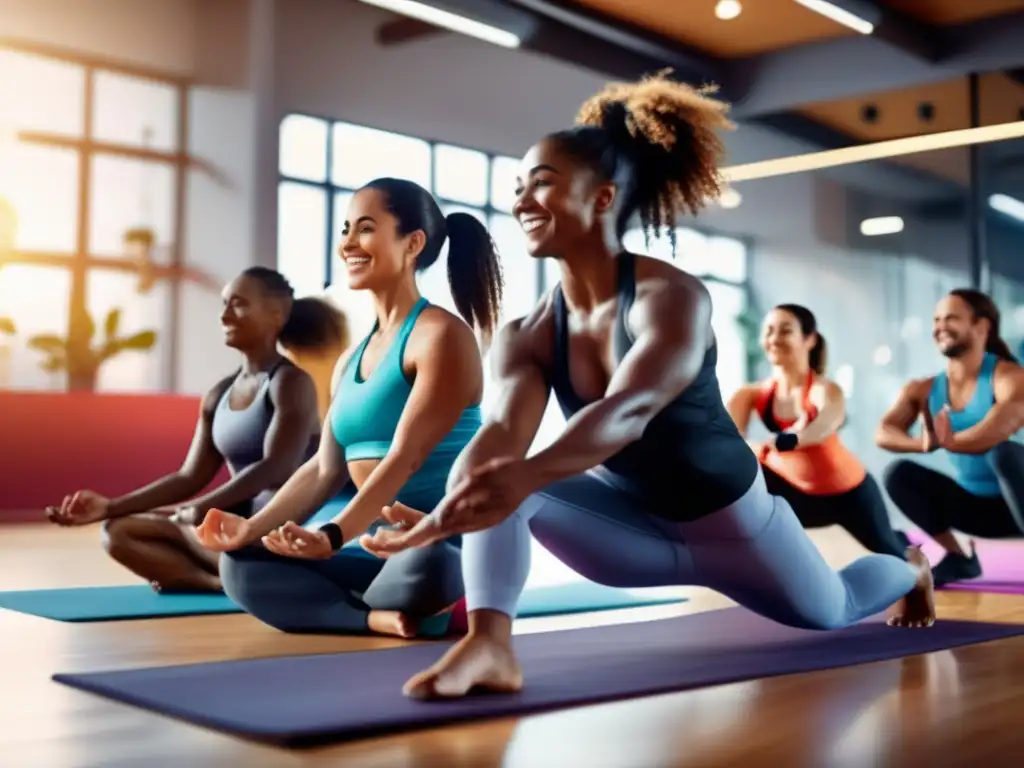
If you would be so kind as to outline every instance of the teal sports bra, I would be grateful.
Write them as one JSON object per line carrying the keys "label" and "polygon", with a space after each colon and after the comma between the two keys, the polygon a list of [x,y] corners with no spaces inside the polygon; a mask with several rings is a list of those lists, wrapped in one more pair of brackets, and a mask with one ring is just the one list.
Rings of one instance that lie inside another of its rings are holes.
{"label": "teal sports bra", "polygon": [[[330,412],[330,425],[334,438],[343,449],[346,461],[381,459],[387,455],[412,388],[402,368],[407,341],[420,314],[430,304],[422,297],[413,307],[394,340],[373,372],[364,381],[360,373],[364,351],[378,324],[353,353],[341,377]],[[481,426],[480,405],[473,405],[464,410],[455,426],[436,447],[403,489],[402,497],[408,494],[442,497],[448,474],[455,459]]]}

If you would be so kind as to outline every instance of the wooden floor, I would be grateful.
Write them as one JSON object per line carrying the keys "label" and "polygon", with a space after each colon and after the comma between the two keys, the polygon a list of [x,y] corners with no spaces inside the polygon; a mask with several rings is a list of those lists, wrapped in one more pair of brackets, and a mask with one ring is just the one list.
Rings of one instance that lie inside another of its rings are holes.
{"label": "wooden floor", "polygon": [[[73,625],[0,611],[0,765],[15,768],[77,768],[81,766],[340,766],[360,768],[403,766],[501,766],[512,768],[711,766],[809,766],[1019,766],[1024,734],[1024,637],[907,659],[596,706],[518,719],[504,719],[411,733],[307,751],[288,751],[258,746],[50,683],[51,673],[384,647],[398,644],[383,640],[289,637],[269,629],[244,615]],[[0,590],[133,582],[98,553],[95,529],[64,531],[35,526],[0,528]],[[730,604],[716,595],[695,589],[688,604],[518,623],[518,633],[619,622],[710,610]],[[941,617],[1024,623],[1024,597],[947,592],[939,597]],[[830,562],[842,566],[860,552],[841,532],[814,535]]]}

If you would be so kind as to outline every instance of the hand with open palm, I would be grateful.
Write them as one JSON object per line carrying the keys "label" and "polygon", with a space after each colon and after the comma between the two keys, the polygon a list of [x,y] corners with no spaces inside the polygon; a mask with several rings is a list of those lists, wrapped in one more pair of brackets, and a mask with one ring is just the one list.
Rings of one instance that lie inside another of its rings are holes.
{"label": "hand with open palm", "polygon": [[48,506],[45,511],[48,519],[52,522],[63,527],[81,526],[99,522],[107,518],[109,510],[110,500],[90,490],[82,490],[64,498],[60,506]]}
{"label": "hand with open palm", "polygon": [[235,551],[251,544],[252,526],[250,521],[240,516],[217,509],[209,509],[201,525],[196,528],[197,538],[204,547],[212,551],[219,552]]}

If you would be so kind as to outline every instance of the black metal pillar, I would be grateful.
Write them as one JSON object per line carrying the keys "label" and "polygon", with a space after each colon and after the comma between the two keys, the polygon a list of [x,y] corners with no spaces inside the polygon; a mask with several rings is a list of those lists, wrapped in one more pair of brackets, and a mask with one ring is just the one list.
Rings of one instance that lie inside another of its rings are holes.
{"label": "black metal pillar", "polygon": [[[969,158],[969,195],[968,218],[969,259],[971,287],[984,292],[989,292],[991,284],[986,241],[986,229],[987,209],[984,170],[982,160],[983,144],[972,144],[968,146]],[[980,127],[980,79],[978,74],[972,72],[969,76],[969,100],[971,128]]]}

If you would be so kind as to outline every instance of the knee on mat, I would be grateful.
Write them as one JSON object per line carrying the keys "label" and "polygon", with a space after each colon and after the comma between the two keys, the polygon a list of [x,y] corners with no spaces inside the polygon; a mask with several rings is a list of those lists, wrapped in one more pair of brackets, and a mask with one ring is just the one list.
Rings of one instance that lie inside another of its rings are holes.
{"label": "knee on mat", "polygon": [[124,517],[105,520],[101,523],[101,544],[110,557],[117,559],[126,553],[133,546],[135,535],[135,521],[130,517]]}
{"label": "knee on mat", "polygon": [[261,608],[267,601],[267,592],[262,586],[262,581],[258,573],[259,565],[231,552],[223,552],[219,559],[218,566],[223,589],[226,595],[249,613],[256,615],[262,613]]}
{"label": "knee on mat", "polygon": [[452,547],[440,544],[403,553],[401,588],[397,591],[385,590],[375,595],[373,586],[364,594],[364,599],[369,605],[383,609],[406,611],[424,615],[431,615],[448,607],[464,596],[464,586],[462,577],[460,552]]}

